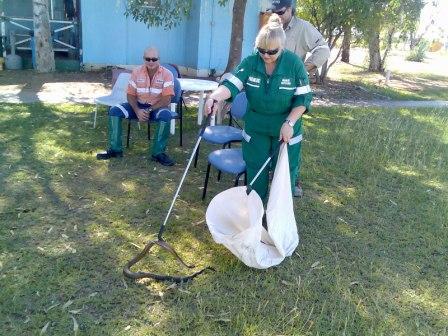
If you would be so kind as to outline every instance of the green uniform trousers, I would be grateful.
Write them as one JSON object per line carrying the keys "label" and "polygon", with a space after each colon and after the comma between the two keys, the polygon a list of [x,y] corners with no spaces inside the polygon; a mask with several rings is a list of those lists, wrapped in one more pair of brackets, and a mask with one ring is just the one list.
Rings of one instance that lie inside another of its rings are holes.
{"label": "green uniform trousers", "polygon": [[[274,136],[260,132],[252,131],[248,131],[242,145],[243,157],[246,163],[247,175],[247,182],[250,183],[263,165],[275,147],[279,145],[278,136]],[[288,150],[291,186],[291,191],[294,189],[300,164],[301,141],[292,145],[288,144]],[[269,180],[269,164],[259,176],[252,186],[252,187],[258,194],[264,203],[266,204],[267,200]],[[270,164],[271,170],[274,170],[276,165],[277,157],[274,157],[271,166]],[[301,134],[301,127],[297,130],[295,130],[293,138]]]}
{"label": "green uniform trousers", "polygon": [[[152,150],[150,154],[155,155],[165,152],[166,147],[168,140],[170,132],[170,122],[159,121],[157,123],[157,127],[153,141]],[[109,116],[109,142],[110,148],[114,151],[119,152],[123,151],[122,138],[122,118],[115,116]]]}

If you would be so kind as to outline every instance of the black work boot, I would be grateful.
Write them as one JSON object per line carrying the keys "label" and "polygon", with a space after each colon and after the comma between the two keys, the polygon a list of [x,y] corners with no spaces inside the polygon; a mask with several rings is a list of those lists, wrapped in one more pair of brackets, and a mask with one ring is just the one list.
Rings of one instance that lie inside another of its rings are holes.
{"label": "black work boot", "polygon": [[161,164],[165,166],[173,166],[175,163],[167,154],[163,153],[159,153],[159,154],[151,156],[153,161],[156,161]]}
{"label": "black work boot", "polygon": [[296,186],[294,188],[293,192],[293,196],[296,197],[300,198],[303,197],[303,191],[302,184],[299,182],[297,182]]}
{"label": "black work boot", "polygon": [[120,157],[124,156],[122,151],[114,151],[111,149],[109,149],[105,152],[99,153],[98,152],[96,156],[97,160],[107,160],[111,158]]}

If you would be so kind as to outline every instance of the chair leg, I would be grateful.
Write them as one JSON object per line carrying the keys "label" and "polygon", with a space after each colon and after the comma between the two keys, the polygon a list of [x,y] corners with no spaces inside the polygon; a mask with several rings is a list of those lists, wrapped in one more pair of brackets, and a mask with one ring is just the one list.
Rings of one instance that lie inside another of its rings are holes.
{"label": "chair leg", "polygon": [[220,181],[221,177],[221,172],[219,169],[218,172],[217,181]]}
{"label": "chair leg", "polygon": [[98,106],[99,105],[95,104],[94,116],[93,125],[94,130],[96,127],[97,114],[98,110]]}
{"label": "chair leg", "polygon": [[186,110],[187,108],[187,107],[184,99],[181,97],[181,105],[183,102],[183,106],[185,107]]}
{"label": "chair leg", "polygon": [[182,112],[181,110],[179,122],[180,144],[181,148],[183,145],[183,117]]}
{"label": "chair leg", "polygon": [[209,176],[211,165],[212,164],[208,163],[204,185],[202,197],[202,200],[204,200],[206,195],[208,183]]}
{"label": "chair leg", "polygon": [[241,176],[243,173],[238,173],[240,174],[237,174],[234,185],[234,187],[237,187],[239,184],[239,180]]}
{"label": "chair leg", "polygon": [[129,148],[130,135],[131,127],[131,122],[132,121],[128,120],[127,138],[126,143],[126,148]]}
{"label": "chair leg", "polygon": [[148,120],[147,128],[148,126],[147,131],[147,138],[149,142],[151,140],[150,131],[151,133],[150,128],[150,123]]}
{"label": "chair leg", "polygon": [[199,155],[200,145],[198,145],[195,155],[194,167],[196,168],[197,166],[198,157]]}
{"label": "chair leg", "polygon": [[244,185],[247,186],[247,172],[244,172]]}

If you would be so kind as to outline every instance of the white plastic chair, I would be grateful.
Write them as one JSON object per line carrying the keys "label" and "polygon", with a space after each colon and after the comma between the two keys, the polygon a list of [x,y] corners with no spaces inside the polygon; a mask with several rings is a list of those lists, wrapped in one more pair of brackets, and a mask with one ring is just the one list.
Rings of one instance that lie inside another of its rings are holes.
{"label": "white plastic chair", "polygon": [[110,95],[104,96],[99,97],[94,100],[95,104],[94,119],[93,124],[93,128],[96,128],[96,123],[98,107],[98,104],[109,106],[113,106],[127,101],[127,87],[132,73],[128,73],[122,72],[124,73],[120,73],[113,87]]}

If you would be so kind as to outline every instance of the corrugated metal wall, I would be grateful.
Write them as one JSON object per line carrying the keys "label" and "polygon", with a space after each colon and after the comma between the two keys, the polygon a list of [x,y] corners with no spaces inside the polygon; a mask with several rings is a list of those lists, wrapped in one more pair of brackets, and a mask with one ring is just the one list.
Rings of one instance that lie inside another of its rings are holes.
{"label": "corrugated metal wall", "polygon": [[[83,63],[88,64],[111,65],[131,65],[140,64],[144,48],[149,45],[154,45],[160,49],[162,61],[197,69],[212,69],[223,70],[227,63],[230,38],[233,0],[224,7],[220,7],[217,0],[194,0],[194,6],[191,16],[169,31],[154,27],[148,28],[143,24],[124,16],[124,6],[125,0],[99,0],[93,1],[81,0],[83,52]],[[245,28],[243,46],[243,55],[248,55],[252,50],[253,43],[258,29],[259,12],[266,5],[266,1],[254,0],[248,0],[245,18]]]}

